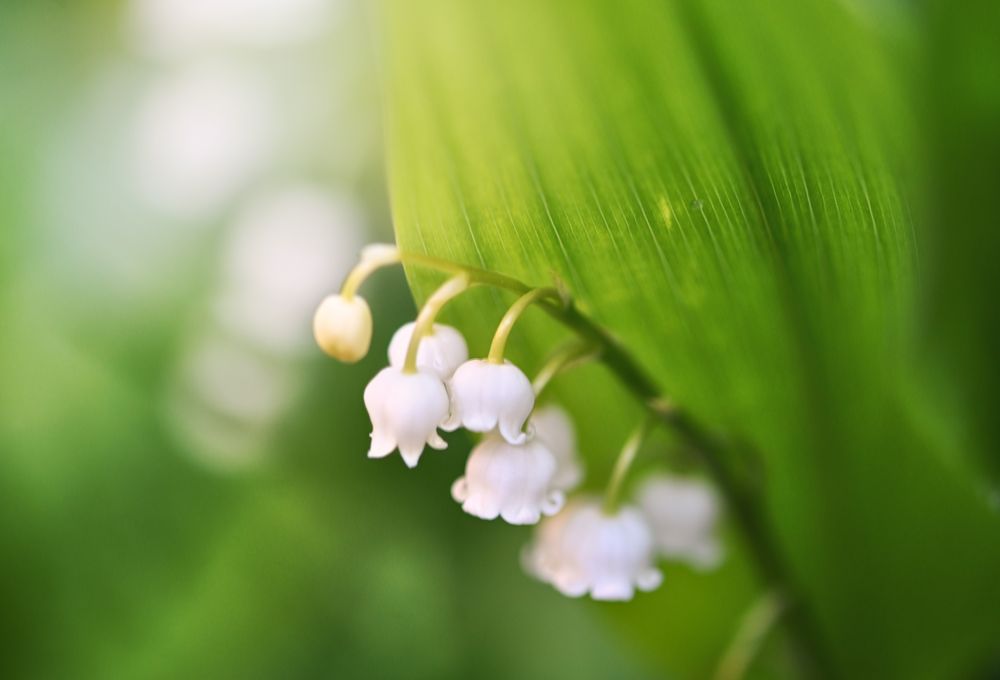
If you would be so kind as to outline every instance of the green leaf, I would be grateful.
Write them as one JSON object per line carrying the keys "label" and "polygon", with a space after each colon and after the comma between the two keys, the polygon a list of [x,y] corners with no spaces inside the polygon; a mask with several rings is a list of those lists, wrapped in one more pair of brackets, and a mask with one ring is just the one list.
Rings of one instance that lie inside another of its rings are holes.
{"label": "green leaf", "polygon": [[[902,85],[913,77],[905,55],[892,49],[879,23],[859,5],[819,0],[774,0],[744,4],[710,0],[532,1],[386,0],[383,19],[392,205],[400,247],[502,272],[536,285],[563,281],[583,311],[614,333],[670,396],[704,426],[750,445],[763,480],[763,512],[823,645],[821,664],[830,676],[891,678],[953,677],[982,663],[1000,638],[1000,522],[986,504],[976,463],[954,452],[943,417],[915,384],[911,311],[918,298],[915,231],[905,184],[918,154],[910,95]],[[638,411],[604,375],[589,374],[562,391],[579,420],[595,486]],[[751,596],[745,587],[704,620],[704,637],[720,641],[714,648],[670,646],[664,663],[693,677],[704,675],[721,653],[720,623],[729,617],[732,630]],[[454,304],[451,319],[470,334],[473,352],[485,353],[489,334],[510,299],[505,294],[477,292]],[[514,357],[532,369],[565,332],[535,317],[515,331]],[[690,613],[666,607],[631,621],[649,640],[677,629]],[[441,277],[415,268],[407,271],[417,299],[426,297]]]}

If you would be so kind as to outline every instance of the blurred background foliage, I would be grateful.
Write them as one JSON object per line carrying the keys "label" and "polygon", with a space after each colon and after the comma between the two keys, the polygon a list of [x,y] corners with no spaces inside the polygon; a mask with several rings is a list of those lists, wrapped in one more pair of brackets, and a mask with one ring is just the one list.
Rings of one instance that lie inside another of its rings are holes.
{"label": "blurred background foliage", "polygon": [[323,358],[310,341],[310,318],[319,299],[339,284],[363,242],[392,239],[383,178],[378,87],[371,24],[364,5],[346,0],[161,0],[58,2],[0,3],[0,377],[0,676],[7,678],[268,677],[605,677],[614,672],[646,677],[649,667],[591,606],[562,599],[520,573],[517,554],[527,532],[479,522],[457,510],[447,491],[463,467],[464,440],[409,472],[396,457],[381,464],[366,460],[368,425],[360,393],[382,362],[391,331],[414,313],[401,273],[386,274],[367,289],[378,321],[372,356],[348,369]]}
{"label": "blurred background foliage", "polygon": [[[447,493],[470,442],[454,435],[449,452],[429,455],[411,472],[396,458],[369,462],[362,387],[381,365],[391,331],[414,313],[401,273],[385,274],[366,289],[377,319],[372,356],[350,368],[322,359],[309,340],[309,318],[316,302],[338,283],[365,241],[393,239],[383,161],[379,54],[399,44],[446,51],[475,36],[460,20],[471,15],[478,30],[498,10],[441,13],[440,3],[396,3],[393,32],[359,0],[10,0],[0,3],[0,578],[0,676],[15,678],[255,677],[504,678],[704,677],[759,588],[739,540],[726,526],[730,559],[711,575],[668,564],[664,588],[625,607],[567,600],[521,573],[517,555],[529,532],[461,514]],[[910,165],[894,179],[923,187],[913,207],[926,276],[907,273],[901,296],[921,299],[902,353],[920,360],[905,401],[923,425],[905,431],[950,462],[949,479],[960,477],[958,510],[947,493],[893,504],[894,478],[913,472],[892,462],[858,488],[839,484],[829,493],[868,500],[824,532],[870,521],[875,529],[829,561],[807,541],[789,548],[814,594],[827,599],[826,622],[853,677],[982,675],[997,652],[996,592],[982,581],[999,570],[984,533],[997,532],[964,485],[998,477],[996,231],[993,210],[1000,105],[994,4],[846,2],[768,4],[735,13],[709,2],[721,32],[705,27],[738,62],[758,49],[739,22],[785,36],[819,6],[842,22],[866,26],[862,44],[852,28],[832,33],[823,62],[872,49],[893,64],[864,93],[888,83],[911,122],[881,117]],[[598,487],[637,408],[601,369],[587,368],[561,382],[557,395],[578,414],[590,485]],[[700,356],[716,373],[701,383],[694,371],[673,379],[704,409],[748,351]],[[479,290],[450,318],[469,330],[472,350],[481,350],[501,299]],[[512,357],[534,368],[558,330],[533,318],[511,344]],[[609,22],[555,40],[619,40],[642,4],[629,2]],[[780,636],[770,640],[752,677],[789,677],[793,672]],[[420,106],[477,76],[470,58],[452,78],[412,95]],[[473,137],[489,116],[468,96],[453,130]],[[439,148],[408,168],[415,182],[440,183]],[[718,419],[730,426],[757,409],[755,386]],[[772,509],[792,538],[814,531],[794,524],[805,516],[779,504]],[[496,267],[536,280],[548,274],[544,247],[537,263]],[[905,533],[867,555],[857,551],[887,527]],[[687,65],[682,35],[660,36],[663,50]],[[882,443],[903,458],[914,443],[898,437]],[[544,35],[543,23],[498,28]],[[897,575],[902,586],[883,596],[876,590]],[[705,295],[692,278],[682,302]],[[941,470],[920,467],[914,489]],[[867,469],[861,465],[833,477],[838,484]],[[661,370],[676,361],[644,350]],[[530,68],[531,49],[510,62]],[[787,92],[747,93],[766,102]],[[867,674],[859,663],[882,654]],[[679,345],[691,355],[697,333]],[[672,449],[667,437],[650,448]]]}

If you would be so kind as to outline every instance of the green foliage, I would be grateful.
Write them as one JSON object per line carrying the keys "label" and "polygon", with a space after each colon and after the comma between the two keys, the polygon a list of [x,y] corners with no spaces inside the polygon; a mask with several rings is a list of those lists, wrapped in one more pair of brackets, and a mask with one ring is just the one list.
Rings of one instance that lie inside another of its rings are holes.
{"label": "green foliage", "polygon": [[[652,374],[664,391],[703,424],[751,447],[745,465],[761,471],[765,517],[824,645],[823,664],[832,676],[892,678],[949,678],[983,664],[1000,638],[1000,522],[987,503],[981,467],[993,438],[968,436],[956,444],[972,399],[941,401],[952,394],[983,397],[997,382],[945,370],[952,390],[943,396],[927,387],[924,345],[914,333],[924,300],[908,186],[921,155],[912,104],[913,59],[886,36],[906,25],[885,26],[860,5],[819,0],[736,3],[721,0],[490,2],[388,0],[383,13],[391,195],[400,246],[495,270],[541,285],[562,280],[584,311],[612,331]],[[655,613],[623,618],[672,667],[697,678],[711,668],[726,637],[717,634],[749,604],[750,585],[714,599],[711,578],[668,580]],[[636,414],[604,376],[590,374],[563,391],[583,428],[586,453],[598,474]],[[970,291],[962,265],[979,225],[945,262],[941,308],[958,328],[983,311],[976,299],[949,306]],[[453,317],[472,333],[474,352],[485,352],[487,334],[502,312],[504,296],[479,294],[454,304]],[[667,607],[672,587],[696,589],[715,618],[685,630],[718,645],[675,644],[690,609]],[[561,332],[539,319],[519,330],[521,360],[535,366]],[[930,354],[950,356],[975,333],[938,333]],[[418,298],[424,298],[440,278],[413,268],[408,273]],[[979,387],[966,391],[963,376]]]}
{"label": "green foliage", "polygon": [[[0,196],[0,644],[0,678],[403,678],[508,679],[651,677],[580,603],[559,597],[518,571],[517,554],[528,533],[465,516],[448,495],[449,484],[460,475],[468,442],[456,437],[448,454],[428,455],[417,470],[407,470],[398,456],[382,462],[365,459],[370,428],[361,397],[366,383],[381,367],[391,333],[413,313],[399,274],[365,286],[377,320],[374,350],[362,364],[348,368],[325,359],[317,349],[283,367],[286,378],[309,377],[293,410],[260,445],[265,462],[240,471],[219,471],[211,447],[186,438],[169,413],[179,374],[197,336],[213,328],[208,310],[228,251],[222,246],[237,215],[182,226],[137,207],[133,173],[121,173],[133,139],[138,91],[193,65],[146,63],[130,52],[122,33],[137,3],[86,0],[72,3],[21,2],[0,2]],[[303,77],[372,81],[356,51],[368,35],[350,19],[334,52],[356,58],[314,58]],[[379,160],[364,157],[365,176],[322,180],[362,201],[370,222],[385,229]],[[348,116],[376,118],[364,89],[342,91]],[[157,243],[190,243],[190,257],[152,258]],[[338,112],[329,118],[330,140],[358,130]],[[257,55],[264,71],[287,61],[289,54],[277,48]],[[258,421],[239,422],[220,414],[236,433],[255,439]],[[283,152],[273,174],[293,180],[299,173]],[[333,140],[319,153],[336,166],[344,149]],[[220,413],[187,398],[200,416],[217,423]],[[350,0],[337,4],[342,19],[357,11]],[[130,275],[106,271],[125,260]],[[323,168],[310,165],[307,175],[325,178]],[[226,390],[247,390],[237,379]]]}

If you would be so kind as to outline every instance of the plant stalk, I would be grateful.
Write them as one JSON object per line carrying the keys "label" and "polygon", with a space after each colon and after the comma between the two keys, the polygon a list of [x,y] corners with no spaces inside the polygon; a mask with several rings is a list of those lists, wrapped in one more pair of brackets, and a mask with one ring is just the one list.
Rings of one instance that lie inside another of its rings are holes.
{"label": "plant stalk", "polygon": [[617,459],[606,490],[603,508],[605,514],[614,515],[619,508],[622,488],[627,474],[636,458],[640,449],[648,434],[652,424],[653,418],[646,413],[641,422],[631,434],[624,445]]}

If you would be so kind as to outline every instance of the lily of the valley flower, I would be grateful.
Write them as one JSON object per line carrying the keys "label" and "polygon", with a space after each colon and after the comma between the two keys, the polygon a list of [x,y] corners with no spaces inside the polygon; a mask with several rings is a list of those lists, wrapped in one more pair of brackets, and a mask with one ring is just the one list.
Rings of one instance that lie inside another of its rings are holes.
{"label": "lily of the valley flower", "polygon": [[[449,379],[458,367],[468,359],[468,349],[462,334],[456,329],[450,326],[439,324],[434,324],[430,333],[422,337],[418,350],[416,363],[418,370],[427,370],[433,372],[443,380]],[[399,368],[403,367],[415,325],[412,321],[397,330],[390,343],[388,351],[390,365]]]}
{"label": "lily of the valley flower", "polygon": [[492,520],[499,516],[508,523],[520,525],[537,523],[542,515],[551,515],[559,511],[564,501],[564,494],[553,487],[552,481],[558,467],[553,455],[540,441],[533,439],[519,445],[511,444],[496,434],[490,434],[473,450],[467,462],[465,476],[458,479],[452,487],[452,496],[466,512],[483,519]]}
{"label": "lily of the valley flower", "polygon": [[439,377],[428,371],[405,373],[391,366],[381,370],[365,388],[364,401],[373,425],[371,446],[368,455],[371,459],[385,457],[398,448],[403,459],[408,467],[416,466],[426,444],[437,449],[444,449],[447,445],[437,432],[437,427],[449,414],[449,400],[446,388]]}
{"label": "lily of the valley flower", "polygon": [[684,561],[698,569],[709,569],[717,566],[722,557],[722,549],[715,532],[719,511],[719,503],[715,493],[708,484],[700,481],[660,474],[649,478],[642,484],[637,495],[638,502],[649,522],[653,533],[656,549],[664,556]]}
{"label": "lily of the valley flower", "polygon": [[606,514],[598,499],[581,499],[571,503],[559,514],[542,522],[537,529],[533,544],[528,547],[524,555],[524,567],[538,579],[551,584],[564,595],[578,597],[588,593],[595,600],[625,601],[632,598],[636,589],[647,591],[657,588],[662,581],[662,574],[653,564],[654,550],[652,532],[640,511],[632,506],[624,506],[613,514]]}
{"label": "lily of the valley flower", "polygon": [[583,478],[583,468],[578,456],[576,437],[572,421],[565,410],[554,404],[549,404],[535,410],[530,419],[528,429],[534,433],[535,438],[546,446],[556,459],[557,467],[556,473],[552,481],[554,487],[567,492],[575,488]]}
{"label": "lily of the valley flower", "polygon": [[518,367],[508,361],[496,364],[486,360],[471,360],[464,363],[456,370],[449,383],[452,400],[452,413],[445,426],[448,431],[463,426],[471,431],[484,433],[497,429],[510,444],[523,444],[527,439],[527,434],[522,431],[524,425],[533,408],[535,395],[530,381]]}
{"label": "lily of the valley flower", "polygon": [[313,320],[313,328],[316,341],[322,350],[332,357],[344,362],[353,363],[367,356],[372,336],[372,315],[368,305],[364,299],[356,295],[348,297],[336,293],[325,298],[318,307]]}

